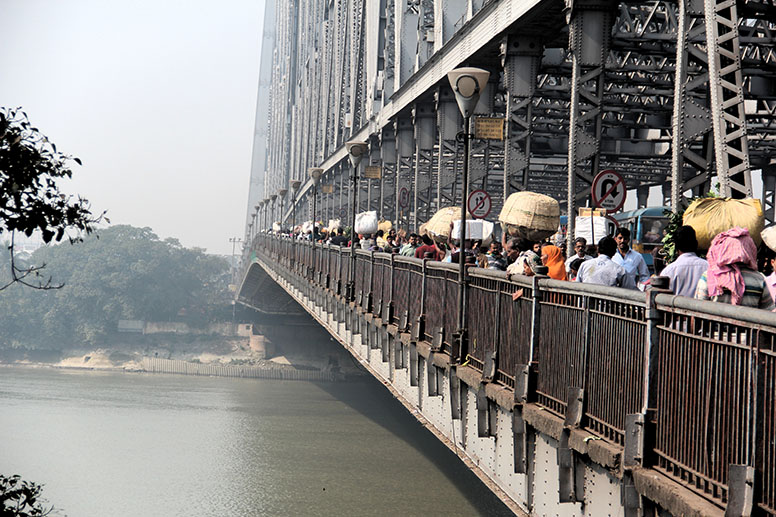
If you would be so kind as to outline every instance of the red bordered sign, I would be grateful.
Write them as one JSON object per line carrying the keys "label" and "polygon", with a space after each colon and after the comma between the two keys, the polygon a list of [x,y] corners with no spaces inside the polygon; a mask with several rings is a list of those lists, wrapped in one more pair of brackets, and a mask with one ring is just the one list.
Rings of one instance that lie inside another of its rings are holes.
{"label": "red bordered sign", "polygon": [[467,201],[467,208],[472,217],[476,219],[482,219],[488,216],[492,208],[492,201],[490,195],[483,190],[479,189],[471,192]]}
{"label": "red bordered sign", "polygon": [[623,177],[618,173],[611,169],[602,171],[595,176],[592,183],[591,193],[593,202],[595,206],[605,209],[610,212],[615,212],[621,209],[625,202],[627,192],[627,188]]}

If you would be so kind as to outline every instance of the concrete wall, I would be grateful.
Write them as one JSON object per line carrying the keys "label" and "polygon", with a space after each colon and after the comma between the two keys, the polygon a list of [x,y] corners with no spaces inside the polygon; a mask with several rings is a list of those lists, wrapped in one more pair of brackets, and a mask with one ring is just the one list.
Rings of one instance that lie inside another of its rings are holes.
{"label": "concrete wall", "polygon": [[[480,372],[468,367],[451,365],[447,355],[433,352],[426,342],[412,342],[410,336],[351,305],[347,305],[332,295],[329,299],[318,299],[304,282],[294,285],[263,264],[265,271],[294,298],[336,339],[401,401],[414,416],[454,452],[518,515],[557,516],[663,516],[667,515],[722,516],[724,511],[651,469],[622,470],[622,449],[581,429],[564,427],[564,420],[536,404],[520,405],[519,416],[525,424],[523,434],[516,434],[517,408],[512,390],[497,384],[482,385]],[[515,442],[524,443],[522,459],[525,463],[524,473],[516,473]],[[453,408],[460,405],[460,418],[453,418]],[[570,460],[563,460],[561,449],[571,452]],[[477,419],[487,422],[487,433],[481,433],[483,425]],[[348,313],[354,314],[355,323],[348,322]]]}
{"label": "concrete wall", "polygon": [[251,335],[252,331],[252,324],[212,323],[204,327],[190,327],[188,324],[180,322],[144,322],[143,334],[171,333],[176,334],[207,335],[234,336],[247,337]]}

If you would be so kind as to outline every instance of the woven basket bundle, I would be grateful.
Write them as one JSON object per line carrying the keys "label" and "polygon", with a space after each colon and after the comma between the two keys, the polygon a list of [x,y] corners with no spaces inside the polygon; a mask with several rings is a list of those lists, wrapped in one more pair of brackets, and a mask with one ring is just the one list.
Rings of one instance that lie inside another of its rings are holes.
{"label": "woven basket bundle", "polygon": [[504,204],[500,214],[499,219],[504,229],[512,237],[522,237],[534,241],[539,241],[551,236],[558,231],[560,220],[560,206],[556,200],[548,196],[532,192],[522,191],[510,195]]}

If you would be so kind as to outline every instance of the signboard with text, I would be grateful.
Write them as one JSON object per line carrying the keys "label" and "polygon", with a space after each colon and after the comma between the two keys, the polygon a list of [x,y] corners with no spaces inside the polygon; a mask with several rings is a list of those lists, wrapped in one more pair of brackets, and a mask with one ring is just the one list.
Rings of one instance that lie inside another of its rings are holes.
{"label": "signboard with text", "polygon": [[504,140],[505,119],[498,117],[476,117],[475,120],[474,137],[479,139],[498,140]]}
{"label": "signboard with text", "polygon": [[381,166],[366,166],[364,172],[364,178],[369,179],[381,179]]}

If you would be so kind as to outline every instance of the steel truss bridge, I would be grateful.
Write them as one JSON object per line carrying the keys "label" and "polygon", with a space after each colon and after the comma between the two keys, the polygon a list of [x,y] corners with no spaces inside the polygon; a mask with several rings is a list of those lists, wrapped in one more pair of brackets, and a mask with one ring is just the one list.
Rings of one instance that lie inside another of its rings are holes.
{"label": "steel truss bridge", "polygon": [[[624,174],[629,189],[635,189],[639,206],[646,206],[649,187],[661,185],[665,204],[677,207],[685,196],[705,192],[717,181],[721,195],[736,197],[752,196],[753,178],[762,177],[765,217],[773,222],[776,173],[776,2],[772,0],[696,0],[628,2],[605,0],[337,0],[267,1],[250,195],[246,218],[246,242],[264,223],[288,217],[294,203],[301,218],[310,219],[313,193],[319,197],[317,219],[346,218],[355,183],[359,210],[371,209],[405,227],[415,228],[441,206],[460,204],[462,153],[456,137],[463,123],[445,74],[464,64],[489,70],[491,79],[480,98],[476,114],[506,119],[506,140],[473,140],[470,162],[470,189],[481,188],[491,193],[495,212],[511,192],[526,189],[554,196],[572,213],[589,199],[591,180],[598,171],[610,167]],[[354,182],[343,143],[351,139],[369,142],[369,154]],[[306,170],[312,167],[324,168],[322,188],[313,189]],[[364,166],[380,165],[382,179],[363,179]],[[303,186],[293,201],[288,183],[300,180]],[[401,201],[402,188],[410,194]]]}
{"label": "steel truss bridge", "polygon": [[[655,287],[646,292],[517,275],[509,279],[502,273],[472,267],[467,273],[464,313],[469,340],[457,338],[458,314],[452,303],[459,291],[456,265],[388,254],[328,246],[262,233],[252,242],[253,255],[243,262],[244,278],[237,300],[251,306],[268,295],[253,288],[259,281],[283,288],[423,422],[464,459],[518,513],[527,510],[536,515],[652,517],[678,515],[703,517],[776,515],[776,318],[767,311],[681,297]],[[344,296],[348,282],[355,282],[355,301]]]}

